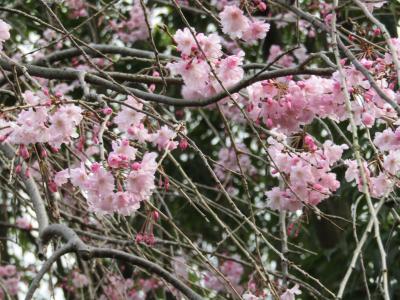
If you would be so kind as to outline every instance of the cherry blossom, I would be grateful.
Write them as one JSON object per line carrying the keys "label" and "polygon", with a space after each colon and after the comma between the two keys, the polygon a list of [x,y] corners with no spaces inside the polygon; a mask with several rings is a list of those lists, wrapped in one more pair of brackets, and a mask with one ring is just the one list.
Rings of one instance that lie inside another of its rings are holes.
{"label": "cherry blossom", "polygon": [[235,6],[225,6],[224,10],[219,14],[220,20],[221,18],[222,28],[223,32],[227,34],[232,38],[241,38],[244,32],[248,30],[249,22],[247,18],[244,14],[242,10]]}
{"label": "cherry blossom", "polygon": [[301,294],[301,292],[298,285],[296,284],[295,286],[290,289],[288,289],[280,296],[280,300],[295,300],[295,296]]}

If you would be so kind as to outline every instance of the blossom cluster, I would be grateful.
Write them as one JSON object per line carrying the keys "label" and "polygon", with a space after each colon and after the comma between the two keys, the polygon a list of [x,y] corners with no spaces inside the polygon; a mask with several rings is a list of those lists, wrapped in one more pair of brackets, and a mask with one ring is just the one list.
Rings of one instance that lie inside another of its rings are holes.
{"label": "blossom cluster", "polygon": [[[102,213],[109,213],[118,212],[124,215],[131,214],[139,208],[141,202],[149,199],[155,186],[154,181],[157,167],[156,158],[157,154],[153,152],[145,153],[141,162],[135,160],[136,149],[130,146],[128,141],[124,140],[118,144],[114,144],[114,151],[110,153],[108,162],[110,169],[115,168],[119,169],[118,189],[116,189],[115,182],[115,178],[111,170],[108,170],[99,163],[92,163],[89,173],[86,169],[84,164],[77,168],[63,170],[57,173],[55,179],[56,185],[61,186],[68,182],[68,178],[73,186],[80,188],[87,196],[88,205],[91,211]],[[126,187],[122,186],[124,182]]]}
{"label": "blossom cluster", "polygon": [[[276,128],[285,134],[297,132],[302,125],[310,124],[317,117],[342,121],[348,118],[344,102],[344,98],[339,79],[339,75],[336,71],[330,79],[317,76],[311,76],[305,80],[294,81],[291,76],[278,79],[258,82],[247,88],[248,94],[248,101],[242,98],[242,102],[246,105],[249,116],[256,121],[262,119],[268,128]],[[356,124],[369,128],[373,126],[377,118],[385,117],[392,118],[396,115],[394,109],[380,97],[361,73],[353,67],[346,67],[345,71],[347,82],[354,97],[360,101],[352,101],[352,107]],[[373,67],[373,61],[364,60],[361,62],[372,71],[378,74],[385,71],[387,64],[383,61]],[[396,96],[386,81],[381,81],[382,89],[392,97]]]}
{"label": "blossom cluster", "polygon": [[[18,294],[19,290],[20,275],[17,271],[16,267],[13,265],[3,265],[5,266],[0,266],[0,279],[2,283],[2,287],[0,290],[0,299],[6,299],[6,295],[5,293],[12,296],[16,296]],[[5,291],[2,289],[6,289]]]}
{"label": "blossom cluster", "polygon": [[100,296],[99,300],[117,300],[121,299],[134,300],[142,300],[146,299],[146,296],[149,291],[156,290],[162,286],[162,283],[158,280],[154,278],[147,279],[141,278],[136,282],[129,278],[126,279],[119,275],[113,274],[106,277],[107,283],[104,289],[104,293]]}
{"label": "blossom cluster", "polygon": [[[29,91],[23,92],[23,99],[30,108],[21,110],[15,121],[6,121],[2,118],[0,121],[3,129],[0,130],[1,141],[6,141],[12,144],[23,145],[23,150],[26,146],[38,143],[46,143],[58,149],[64,143],[68,143],[72,137],[76,136],[76,128],[83,119],[82,110],[78,105],[64,103],[62,95],[58,94],[54,96],[49,95],[48,90],[35,92]],[[19,153],[26,159],[23,153]]]}
{"label": "blossom cluster", "polygon": [[113,121],[118,127],[118,129],[130,139],[142,143],[151,142],[158,147],[159,150],[173,150],[177,148],[178,142],[176,141],[177,133],[165,125],[160,127],[160,129],[151,134],[143,123],[145,115],[142,111],[143,109],[143,101],[140,102],[132,96],[128,96],[122,108],[113,120]]}
{"label": "blossom cluster", "polygon": [[222,31],[227,34],[233,39],[239,38],[243,39],[246,43],[256,43],[260,39],[264,39],[266,35],[269,30],[270,26],[269,24],[262,21],[256,20],[252,20],[246,16],[245,16],[243,11],[238,7],[234,5],[227,5],[219,15],[221,21]]}
{"label": "blossom cluster", "polygon": [[134,3],[131,8],[129,12],[129,19],[117,21],[113,20],[110,22],[110,26],[113,31],[115,31],[119,39],[125,43],[134,43],[134,42],[147,39],[149,36],[149,31],[146,23],[145,14],[148,12],[144,12],[139,0],[133,0]]}
{"label": "blossom cluster", "polygon": [[[221,272],[240,293],[243,289],[240,284],[244,270],[243,266],[239,263],[235,261],[231,260],[226,260],[221,264],[219,268]],[[213,291],[221,291],[225,290],[225,286],[221,279],[212,273],[207,271],[204,275],[204,283],[205,287]]]}
{"label": "blossom cluster", "polygon": [[84,17],[88,16],[88,6],[85,0],[66,0],[65,3],[66,6],[71,10],[70,14],[71,18],[75,18]]}
{"label": "blossom cluster", "polygon": [[343,150],[348,149],[347,145],[335,145],[329,140],[324,143],[320,149],[309,135],[304,137],[304,151],[292,151],[281,141],[285,139],[278,140],[271,137],[267,139],[269,144],[268,153],[272,163],[271,174],[279,177],[283,183],[283,187],[275,187],[271,190],[266,192],[269,207],[276,210],[282,210],[295,211],[302,208],[305,205],[316,205],[328,198],[339,188],[340,184],[336,178],[336,174],[331,171],[332,167],[342,156]]}
{"label": "blossom cluster", "polygon": [[[388,128],[381,132],[377,132],[373,141],[374,145],[381,151],[382,155],[381,157],[377,157],[375,162],[369,165],[363,160],[362,165],[367,182],[367,186],[371,195],[372,196],[378,198],[388,195],[398,183],[397,175],[400,170],[400,155],[399,151],[400,143],[400,128],[398,127],[394,130]],[[355,181],[358,187],[359,191],[363,192],[363,183],[358,164],[356,160],[346,160],[347,169],[345,175],[346,181],[350,182]]]}
{"label": "blossom cluster", "polygon": [[228,172],[235,172],[240,174],[242,169],[244,174],[252,176],[252,175],[256,174],[256,170],[252,163],[250,158],[248,154],[249,152],[245,144],[241,143],[236,143],[236,148],[239,153],[236,152],[233,146],[229,148],[221,148],[218,154],[218,159],[217,163],[215,167],[215,172],[218,177],[221,181],[226,181]]}
{"label": "blossom cluster", "polygon": [[214,70],[216,75],[225,87],[231,86],[242,79],[244,72],[241,66],[243,59],[243,52],[234,55],[223,57],[221,38],[215,33],[208,35],[201,33],[194,35],[195,33],[193,29],[185,28],[182,30],[178,30],[173,37],[177,45],[177,49],[181,54],[181,59],[176,62],[170,63],[166,66],[170,69],[172,75],[178,75],[182,76],[184,83],[182,90],[182,95],[188,99],[195,99],[207,96],[211,96],[223,90],[218,80],[214,76],[212,69]]}

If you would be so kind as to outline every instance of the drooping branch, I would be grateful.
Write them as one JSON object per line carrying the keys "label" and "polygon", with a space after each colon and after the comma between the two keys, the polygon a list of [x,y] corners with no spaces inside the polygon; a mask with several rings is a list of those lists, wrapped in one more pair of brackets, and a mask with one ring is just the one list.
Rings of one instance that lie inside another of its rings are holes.
{"label": "drooping branch", "polygon": [[[27,177],[25,175],[21,175],[22,181],[25,185],[26,191],[32,202],[36,215],[39,228],[39,234],[47,227],[49,223],[47,214],[43,199],[42,198],[35,181],[31,176]],[[12,146],[6,143],[0,143],[0,149],[9,160],[11,160],[15,157],[16,153]],[[22,163],[22,170],[21,174],[25,174],[27,167],[25,163]]]}
{"label": "drooping branch", "polygon": [[[339,48],[351,62],[357,70],[361,72],[367,79],[370,83],[373,88],[382,99],[388,103],[394,108],[399,115],[400,113],[400,106],[383,91],[370,73],[367,68],[360,63],[355,56],[342,41],[338,33],[337,44]],[[301,18],[307,21],[314,26],[327,33],[330,33],[330,28],[325,24],[314,16],[292,5],[288,5],[284,0],[275,0],[270,2],[276,3],[292,12]]]}
{"label": "drooping branch", "polygon": [[[151,273],[158,275],[177,289],[190,299],[193,300],[199,300],[204,299],[181,281],[165,269],[150,261],[135,255],[124,252],[119,250],[113,249],[92,247],[85,244],[72,229],[62,224],[51,224],[45,228],[40,237],[43,244],[47,244],[52,239],[59,236],[66,244],[67,248],[62,248],[51,256],[48,263],[46,263],[38,275],[42,277],[42,270],[45,272],[49,268],[49,265],[62,255],[69,252],[74,252],[83,259],[87,260],[95,258],[112,258],[124,261],[140,267]],[[35,279],[35,287],[37,288],[38,284]],[[34,289],[31,293],[34,294]]]}
{"label": "drooping branch", "polygon": [[[89,44],[89,47],[82,46],[81,48],[89,55],[96,57],[99,56],[99,51],[103,54],[114,54],[123,56],[127,56],[152,59],[156,58],[154,52],[150,51],[125,47],[114,46],[101,44]],[[64,50],[56,51],[48,55],[41,58],[34,62],[35,65],[44,66],[51,64],[55,62],[74,57],[81,55],[81,50],[77,48],[71,48]],[[174,56],[159,53],[159,57],[162,59],[166,59],[170,60],[175,58]],[[95,48],[98,52],[94,51]]]}
{"label": "drooping branch", "polygon": [[[302,75],[309,75],[328,76],[332,74],[334,70],[330,68],[310,68],[300,66],[296,67],[270,71],[262,73],[257,76],[253,76],[244,79],[227,90],[228,92],[222,92],[207,98],[191,100],[171,97],[157,94],[150,93],[134,88],[119,85],[112,82],[93,73],[87,72],[85,78],[87,82],[124,94],[128,91],[134,95],[147,101],[176,106],[195,107],[201,107],[216,103],[224,98],[229,94],[236,93],[254,83],[259,81],[287,76]],[[0,66],[6,70],[11,71],[15,68],[20,72],[22,72],[21,68],[24,67],[30,75],[48,79],[69,80],[76,80],[79,76],[80,70],[68,69],[50,68],[32,65],[17,65],[10,60],[0,59]],[[129,78],[130,74],[125,77]]]}
{"label": "drooping branch", "polygon": [[60,248],[55,251],[54,252],[43,264],[41,268],[32,281],[30,285],[27,293],[25,297],[25,300],[31,300],[36,290],[39,286],[41,280],[45,274],[49,271],[50,271],[51,267],[53,264],[55,262],[61,257],[65,254],[71,252],[73,248],[71,244],[66,244]]}

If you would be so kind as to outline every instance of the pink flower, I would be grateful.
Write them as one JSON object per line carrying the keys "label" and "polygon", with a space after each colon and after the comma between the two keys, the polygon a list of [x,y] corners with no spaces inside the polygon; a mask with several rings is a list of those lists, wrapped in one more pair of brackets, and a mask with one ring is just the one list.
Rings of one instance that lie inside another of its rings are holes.
{"label": "pink flower", "polygon": [[136,111],[138,110],[142,110],[143,106],[143,104],[139,102],[134,98],[132,96],[128,96],[126,101],[124,103],[127,105],[123,105],[121,110],[114,119],[114,123],[117,124],[119,129],[124,132],[127,132],[130,127],[139,125],[141,120],[142,120],[145,115],[143,113]]}
{"label": "pink flower", "polygon": [[129,160],[135,160],[137,149],[131,146],[130,147],[129,140],[125,139],[124,139],[120,141],[114,141],[112,144],[113,149],[115,153],[123,155]]}
{"label": "pink flower", "polygon": [[400,169],[400,152],[399,150],[397,151],[390,151],[388,155],[384,157],[383,168],[384,166],[385,171],[389,172],[392,175],[396,175],[397,173]]}
{"label": "pink flower", "polygon": [[249,22],[248,18],[244,15],[242,10],[236,6],[225,6],[224,10],[219,14],[221,21],[222,27],[222,31],[227,34],[233,39],[242,37],[244,32],[249,29]]}
{"label": "pink flower", "polygon": [[243,274],[244,270],[243,266],[239,263],[235,261],[230,260],[226,260],[221,266],[220,269],[221,271],[232,283],[237,284],[239,283]]}
{"label": "pink flower", "polygon": [[89,280],[86,275],[78,273],[77,271],[73,271],[72,276],[72,283],[75,288],[81,288],[86,286],[89,284]]}
{"label": "pink flower", "polygon": [[18,217],[16,220],[16,226],[21,229],[27,230],[31,230],[32,229],[32,225],[30,220],[26,217]]}
{"label": "pink flower", "polygon": [[281,210],[282,208],[283,197],[283,193],[279,187],[273,187],[271,191],[267,191],[265,194],[268,200],[267,206],[272,209],[275,210]]}
{"label": "pink flower", "polygon": [[0,43],[1,43],[9,39],[10,37],[10,32],[11,26],[2,20],[0,18]]}
{"label": "pink flower", "polygon": [[173,150],[177,148],[179,142],[172,140],[175,139],[177,135],[175,131],[171,129],[166,125],[163,125],[157,132],[152,135],[152,140],[153,144],[157,145],[159,150]]}
{"label": "pink flower", "polygon": [[89,175],[89,177],[87,181],[88,188],[91,193],[100,197],[104,197],[108,196],[112,194],[115,187],[114,182],[114,178],[112,174],[106,170],[101,166],[99,168]]}
{"label": "pink flower", "polygon": [[67,119],[75,125],[79,125],[79,124],[83,118],[82,111],[82,109],[78,106],[70,104],[68,105],[64,105],[60,106],[57,112],[57,113],[61,114]]}
{"label": "pink flower", "polygon": [[107,162],[108,160],[108,165],[112,168],[123,168],[128,166],[127,157],[114,152],[111,152],[108,156]]}
{"label": "pink flower", "polygon": [[347,166],[348,167],[345,173],[345,178],[347,182],[350,182],[356,179],[358,179],[359,174],[357,162],[354,160],[345,160],[345,163]]}
{"label": "pink flower", "polygon": [[147,129],[142,122],[137,125],[134,125],[129,128],[128,128],[127,132],[130,138],[136,140],[140,143],[145,143],[145,142],[150,140],[151,139],[151,135],[149,134]]}
{"label": "pink flower", "polygon": [[345,144],[340,145],[340,146],[333,144],[334,143],[330,140],[327,140],[323,145],[324,153],[325,157],[329,160],[329,164],[331,165],[341,159],[343,153],[343,149],[344,150],[348,149],[348,146]]}
{"label": "pink flower", "polygon": [[215,60],[221,57],[223,53],[222,52],[221,39],[218,35],[218,34],[214,33],[207,36],[202,33],[198,33],[196,37],[201,47],[207,58],[211,60]]}
{"label": "pink flower", "polygon": [[177,257],[173,257],[173,259],[171,263],[176,275],[179,276],[179,277],[187,280],[188,278],[188,269],[186,259],[182,256],[175,256]]}
{"label": "pink flower", "polygon": [[305,185],[309,182],[311,182],[314,180],[313,175],[311,172],[311,167],[308,165],[303,165],[299,164],[297,165],[292,167],[290,171],[290,180],[293,185]]}
{"label": "pink flower", "polygon": [[378,176],[370,178],[371,188],[371,195],[376,198],[379,198],[387,195],[392,189],[394,185],[394,182],[385,176],[384,172],[381,172]]}
{"label": "pink flower", "polygon": [[114,209],[123,215],[129,215],[131,214],[140,208],[140,201],[138,201],[137,197],[134,197],[131,193],[127,192],[118,192],[114,194]]}
{"label": "pink flower", "polygon": [[250,292],[247,292],[242,295],[243,300],[261,300],[261,298],[256,296]]}
{"label": "pink flower", "polygon": [[23,93],[22,94],[23,98],[27,104],[32,105],[34,106],[42,103],[43,101],[39,95],[37,94],[39,93],[35,93],[30,90],[28,90]]}
{"label": "pink flower", "polygon": [[194,50],[198,47],[194,39],[192,34],[189,29],[190,28],[184,28],[184,30],[183,31],[179,29],[178,29],[173,37],[177,45],[177,50],[181,52],[181,54],[188,56],[191,54],[192,50]]}
{"label": "pink flower", "polygon": [[[217,71],[217,75],[226,87],[230,87],[238,82],[242,79],[244,75],[244,71],[242,67],[244,53],[240,52],[238,55],[232,55],[220,60]],[[219,83],[215,83],[215,87],[218,91],[222,89]]]}
{"label": "pink flower", "polygon": [[148,172],[141,169],[136,171],[132,169],[127,178],[127,191],[131,193],[140,201],[145,201],[151,196],[152,192],[155,187],[154,180],[155,180],[154,173]]}
{"label": "pink flower", "polygon": [[297,295],[301,294],[301,292],[298,285],[296,284],[293,288],[289,289],[288,289],[280,296],[280,300],[295,300],[295,295]]}
{"label": "pink flower", "polygon": [[80,167],[71,169],[70,171],[70,175],[71,183],[75,186],[82,188],[86,187],[88,183],[88,175],[87,175],[85,167],[83,163],[81,163]]}
{"label": "pink flower", "polygon": [[270,24],[266,23],[262,21],[256,21],[250,22],[248,27],[246,31],[244,31],[243,35],[243,39],[248,43],[254,43],[259,39],[263,39],[267,36],[266,35],[270,28]]}
{"label": "pink flower", "polygon": [[157,153],[146,153],[143,157],[143,159],[138,169],[133,169],[129,174],[127,178],[126,189],[129,192],[133,195],[137,201],[143,201],[147,200],[151,196],[152,192],[155,187],[155,174],[157,167],[156,159]]}
{"label": "pink flower", "polygon": [[209,289],[216,292],[224,290],[224,286],[220,279],[215,275],[210,272],[206,271],[204,275],[204,286]]}
{"label": "pink flower", "polygon": [[380,150],[385,151],[392,150],[397,145],[395,144],[399,145],[400,139],[396,138],[396,137],[393,131],[389,128],[381,132],[377,132],[373,141],[374,143]]}
{"label": "pink flower", "polygon": [[129,18],[121,21],[117,22],[113,20],[110,23],[110,27],[115,31],[117,35],[123,42],[128,43],[133,43],[140,40],[146,40],[149,36],[149,30],[148,30],[145,18],[145,13],[141,5],[140,1],[134,1],[131,9],[129,13]]}
{"label": "pink flower", "polygon": [[70,178],[69,171],[70,170],[67,169],[57,172],[54,178],[54,180],[55,184],[59,187],[66,183],[67,183],[68,179]]}
{"label": "pink flower", "polygon": [[364,0],[361,2],[365,2],[365,4],[368,9],[368,10],[372,12],[374,9],[375,8],[380,8],[387,3],[387,0],[381,1],[376,1]]}

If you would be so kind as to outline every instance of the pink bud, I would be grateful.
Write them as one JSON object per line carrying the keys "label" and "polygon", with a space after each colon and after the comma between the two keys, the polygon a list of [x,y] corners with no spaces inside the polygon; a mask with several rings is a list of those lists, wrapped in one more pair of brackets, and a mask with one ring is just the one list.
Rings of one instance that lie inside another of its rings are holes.
{"label": "pink bud", "polygon": [[91,167],[91,171],[94,173],[96,173],[101,167],[100,163],[94,162],[96,163],[93,163]]}
{"label": "pink bud", "polygon": [[183,138],[183,139],[180,140],[179,144],[179,148],[183,151],[187,149],[189,145],[187,140]]}
{"label": "pink bud", "polygon": [[376,36],[380,36],[381,34],[381,30],[379,28],[375,28],[373,31],[373,35]]}
{"label": "pink bud", "polygon": [[139,243],[143,242],[144,238],[144,236],[140,233],[138,233],[135,238],[135,240],[138,244]]}
{"label": "pink bud", "polygon": [[152,215],[153,213],[153,218],[156,223],[159,219],[159,212],[157,211],[153,211]]}
{"label": "pink bud", "polygon": [[325,16],[324,20],[327,25],[330,25],[332,21],[333,17],[333,15],[331,14],[329,14]]}
{"label": "pink bud", "polygon": [[268,118],[266,123],[267,127],[272,128],[273,126],[273,121],[269,118]]}
{"label": "pink bud", "polygon": [[7,138],[7,136],[5,135],[0,135],[0,143],[4,142]]}
{"label": "pink bud", "polygon": [[175,116],[179,119],[183,118],[184,114],[184,111],[181,109],[179,109],[175,111]]}
{"label": "pink bud", "polygon": [[257,6],[259,10],[263,12],[266,11],[267,7],[267,6],[264,2],[260,2]]}
{"label": "pink bud", "polygon": [[25,173],[25,177],[29,178],[30,176],[30,171],[29,167],[27,167]]}
{"label": "pink bud", "polygon": [[316,183],[314,183],[313,186],[314,189],[318,191],[321,191],[323,188],[320,184]]}
{"label": "pink bud", "polygon": [[146,244],[150,245],[154,245],[155,243],[155,239],[154,234],[150,233],[152,234],[147,235],[145,238],[145,240]]}
{"label": "pink bud", "polygon": [[103,108],[102,112],[106,115],[111,115],[113,111],[112,108],[108,107],[104,107],[106,108]]}
{"label": "pink bud", "polygon": [[150,92],[154,92],[156,88],[156,85],[155,84],[151,84],[149,87]]}
{"label": "pink bud", "polygon": [[44,148],[42,148],[40,154],[42,158],[44,158],[48,156],[47,150]]}
{"label": "pink bud", "polygon": [[22,158],[26,160],[27,159],[28,159],[30,155],[26,146],[21,144],[19,148],[18,153]]}
{"label": "pink bud", "polygon": [[15,167],[15,173],[18,174],[22,171],[22,166],[23,165],[19,164]]}
{"label": "pink bud", "polygon": [[57,186],[55,182],[53,181],[49,181],[48,183],[48,187],[51,192],[53,193],[57,192]]}
{"label": "pink bud", "polygon": [[108,163],[111,168],[119,168],[121,161],[121,159],[117,153],[113,152],[108,156]]}
{"label": "pink bud", "polygon": [[364,125],[368,127],[372,127],[372,126],[374,123],[375,119],[371,114],[367,113],[363,113],[362,117],[362,121]]}
{"label": "pink bud", "polygon": [[135,171],[139,170],[141,168],[141,164],[138,162],[134,162],[131,166],[131,168]]}
{"label": "pink bud", "polygon": [[51,151],[54,153],[58,153],[59,152],[59,148],[51,146],[50,147]]}
{"label": "pink bud", "polygon": [[167,176],[164,181],[164,186],[166,191],[168,191],[169,187],[169,179]]}
{"label": "pink bud", "polygon": [[60,98],[64,95],[60,92],[56,92],[55,95],[55,97]]}
{"label": "pink bud", "polygon": [[292,231],[294,227],[294,223],[290,223],[288,227],[287,228],[287,233],[290,237]]}

